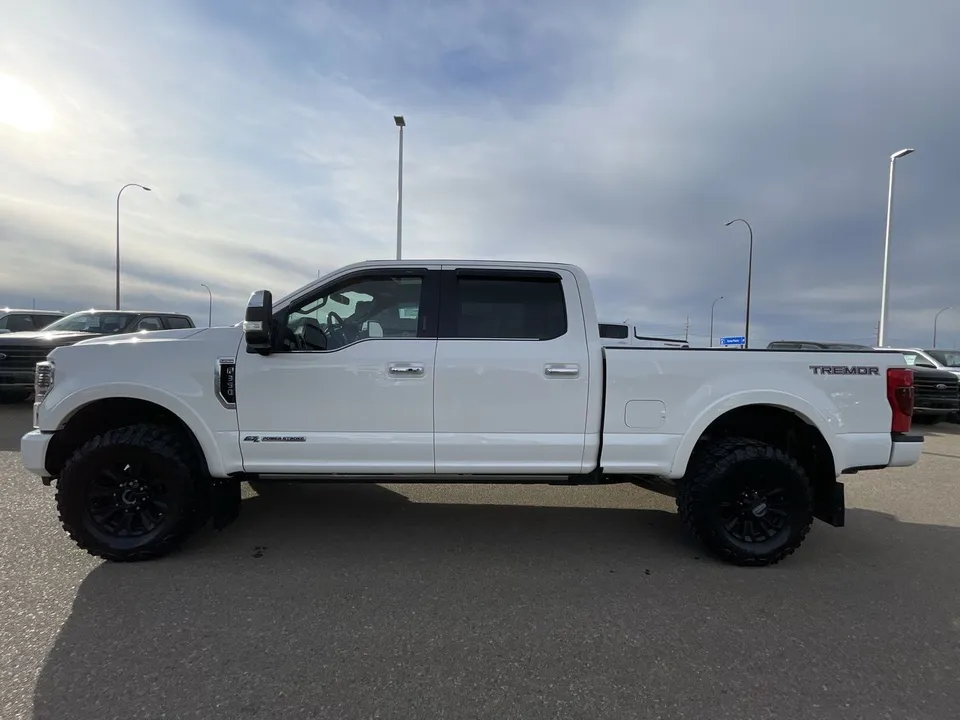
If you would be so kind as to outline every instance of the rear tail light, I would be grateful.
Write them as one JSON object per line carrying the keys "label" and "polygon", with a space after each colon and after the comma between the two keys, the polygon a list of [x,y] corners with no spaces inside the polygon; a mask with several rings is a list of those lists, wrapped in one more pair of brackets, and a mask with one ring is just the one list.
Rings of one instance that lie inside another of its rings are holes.
{"label": "rear tail light", "polygon": [[910,431],[914,406],[914,377],[913,370],[908,368],[887,368],[887,398],[892,411],[891,432],[896,433],[906,433]]}

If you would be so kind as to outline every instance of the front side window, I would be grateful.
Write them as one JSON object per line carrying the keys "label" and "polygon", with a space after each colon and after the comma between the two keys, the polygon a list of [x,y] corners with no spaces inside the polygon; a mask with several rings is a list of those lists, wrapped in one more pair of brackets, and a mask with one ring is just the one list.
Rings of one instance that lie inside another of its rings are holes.
{"label": "front side window", "polygon": [[457,275],[453,301],[454,326],[450,335],[457,338],[470,339],[548,340],[560,337],[567,332],[566,306],[560,277],[550,273],[539,276],[509,276],[461,273]]}
{"label": "front side window", "polygon": [[423,276],[398,273],[353,277],[321,292],[319,297],[315,296],[292,307],[283,323],[283,345],[288,350],[311,351],[331,351],[365,339],[385,339],[414,338],[418,337],[418,320],[422,296]]}

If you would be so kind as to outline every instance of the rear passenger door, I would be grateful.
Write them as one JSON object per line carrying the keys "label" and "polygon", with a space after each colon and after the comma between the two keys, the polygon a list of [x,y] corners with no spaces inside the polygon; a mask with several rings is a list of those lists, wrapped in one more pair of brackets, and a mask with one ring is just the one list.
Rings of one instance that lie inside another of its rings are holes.
{"label": "rear passenger door", "polygon": [[441,284],[439,342],[437,347],[435,375],[435,460],[437,473],[471,472],[557,474],[581,473],[583,458],[590,368],[586,336],[575,278],[567,271],[477,269],[444,266]]}

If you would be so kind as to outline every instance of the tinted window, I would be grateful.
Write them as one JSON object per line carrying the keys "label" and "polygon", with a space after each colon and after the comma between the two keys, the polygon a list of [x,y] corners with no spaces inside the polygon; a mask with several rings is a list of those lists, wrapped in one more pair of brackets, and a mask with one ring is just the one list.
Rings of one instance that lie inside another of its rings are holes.
{"label": "tinted window", "polygon": [[59,318],[58,316],[54,315],[32,315],[34,324],[37,329],[44,328]]}
{"label": "tinted window", "polygon": [[360,340],[382,338],[417,338],[418,334],[423,279],[420,275],[379,273],[374,275],[356,276],[323,290],[319,297],[315,296],[291,308],[286,320],[285,344],[290,350],[333,350]]}
{"label": "tinted window", "polygon": [[95,334],[112,334],[124,330],[136,316],[128,314],[109,312],[94,313],[86,312],[79,312],[67,316],[52,323],[44,329],[54,331],[85,332]]}
{"label": "tinted window", "polygon": [[185,317],[167,316],[165,320],[168,328],[173,329],[181,329],[192,328],[193,326],[189,320]]}
{"label": "tinted window", "polygon": [[37,329],[30,315],[22,314],[10,314],[0,320],[0,327],[8,330],[11,332],[32,331]]}
{"label": "tinted window", "polygon": [[164,329],[160,318],[156,316],[145,316],[139,320],[134,331],[158,331]]}
{"label": "tinted window", "polygon": [[459,274],[456,279],[453,337],[477,339],[517,339],[548,340],[562,336],[567,330],[565,302],[560,277],[553,275],[534,277],[506,277],[493,274],[488,276]]}
{"label": "tinted window", "polygon": [[600,331],[599,333],[601,338],[618,339],[628,339],[628,329],[625,325],[609,324],[599,324]]}

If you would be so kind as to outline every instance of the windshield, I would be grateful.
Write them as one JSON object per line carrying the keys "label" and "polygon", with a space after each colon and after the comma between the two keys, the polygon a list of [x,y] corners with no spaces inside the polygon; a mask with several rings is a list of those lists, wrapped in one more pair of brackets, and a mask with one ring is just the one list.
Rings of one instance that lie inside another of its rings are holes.
{"label": "windshield", "polygon": [[926,350],[925,352],[940,363],[945,366],[953,368],[960,368],[960,350],[941,350]]}
{"label": "windshield", "polygon": [[79,312],[67,316],[45,327],[44,331],[86,332],[93,334],[108,334],[120,332],[128,325],[135,316],[128,314],[104,312],[93,313],[89,312]]}

